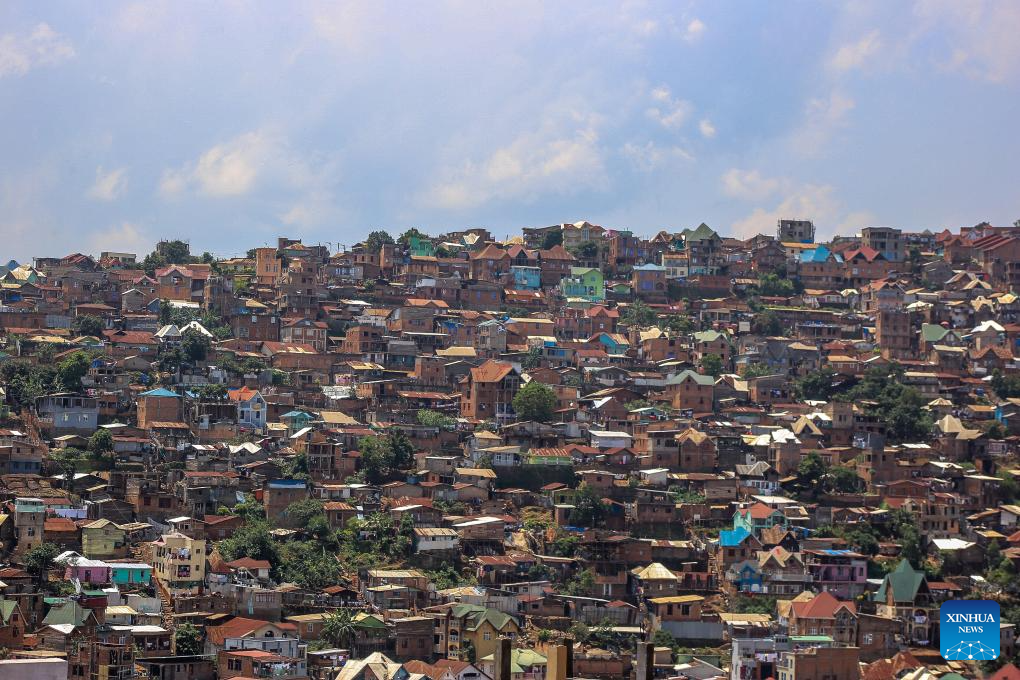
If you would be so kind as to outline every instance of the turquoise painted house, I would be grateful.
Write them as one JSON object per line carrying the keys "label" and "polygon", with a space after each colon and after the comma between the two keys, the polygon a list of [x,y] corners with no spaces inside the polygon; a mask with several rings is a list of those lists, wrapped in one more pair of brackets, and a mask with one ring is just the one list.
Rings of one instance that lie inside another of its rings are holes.
{"label": "turquoise painted house", "polygon": [[414,235],[408,237],[408,249],[411,256],[422,257],[430,257],[435,256],[436,252],[435,244],[430,239],[424,239]]}
{"label": "turquoise painted house", "polygon": [[594,340],[602,345],[607,354],[624,354],[630,347],[630,343],[623,335],[604,332],[600,332],[590,337],[589,341]]}
{"label": "turquoise painted house", "polygon": [[733,516],[733,525],[734,531],[741,529],[756,535],[762,530],[778,525],[788,527],[788,518],[779,510],[770,507],[762,503],[756,503],[750,507],[737,510]]}
{"label": "turquoise painted house", "polygon": [[148,585],[152,576],[152,568],[149,564],[133,563],[109,563],[111,570],[111,582],[117,585]]}
{"label": "turquoise painted house", "polygon": [[541,269],[538,267],[518,265],[513,265],[510,270],[514,280],[514,290],[541,290]]}
{"label": "turquoise painted house", "polygon": [[568,298],[582,298],[594,302],[601,302],[605,300],[605,286],[603,274],[600,270],[594,268],[576,267],[570,267],[570,274],[561,281],[561,293]]}

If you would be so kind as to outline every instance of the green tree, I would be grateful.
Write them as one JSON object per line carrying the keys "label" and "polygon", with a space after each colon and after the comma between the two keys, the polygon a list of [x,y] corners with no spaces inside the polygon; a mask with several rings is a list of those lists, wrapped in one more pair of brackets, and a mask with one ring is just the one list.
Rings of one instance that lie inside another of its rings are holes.
{"label": "green tree", "polygon": [[328,614],[323,623],[321,638],[335,647],[349,649],[353,648],[357,631],[357,624],[351,609],[342,608]]}
{"label": "green tree", "polygon": [[795,391],[798,397],[805,400],[830,401],[838,389],[834,385],[837,374],[831,369],[826,367],[806,374],[795,382]]}
{"label": "green tree", "polygon": [[759,278],[758,287],[761,295],[767,296],[788,297],[795,294],[795,288],[793,282],[788,278],[782,278],[775,273],[769,273]]}
{"label": "green tree", "polygon": [[774,311],[767,309],[755,315],[751,325],[752,332],[758,335],[771,336],[781,336],[784,332],[784,328],[781,319]]}
{"label": "green tree", "polygon": [[629,326],[644,328],[655,325],[657,317],[656,312],[641,300],[636,300],[627,306],[621,315],[621,321]]}
{"label": "green tree", "polygon": [[225,401],[227,397],[227,387],[222,384],[217,384],[211,383],[205,385],[199,386],[196,391],[199,397],[200,401],[207,402]]}
{"label": "green tree", "polygon": [[581,596],[588,596],[593,592],[595,585],[594,572],[590,569],[583,569],[565,582],[563,589],[564,593],[568,595]]}
{"label": "green tree", "polygon": [[569,521],[574,525],[589,528],[597,528],[603,525],[606,517],[606,509],[601,497],[592,487],[583,483],[574,496],[574,508],[570,514]]}
{"label": "green tree", "polygon": [[537,368],[541,365],[542,357],[542,347],[535,346],[530,348],[522,360],[521,365],[525,370]]}
{"label": "green tree", "polygon": [[98,316],[92,315],[84,315],[76,318],[73,327],[77,335],[82,336],[89,336],[100,337],[105,327],[104,322]]}
{"label": "green tree", "polygon": [[677,645],[676,638],[667,631],[660,629],[654,632],[654,634],[651,641],[655,647],[668,647],[672,649],[675,649]]}
{"label": "green tree", "polygon": [[705,375],[714,376],[718,376],[722,374],[724,369],[723,360],[719,355],[713,354],[707,354],[702,357],[700,365]]}
{"label": "green tree", "polygon": [[42,584],[47,580],[48,573],[55,565],[54,560],[62,551],[56,544],[44,542],[27,551],[23,560],[26,571],[34,577],[37,583]]}
{"label": "green tree", "polygon": [[265,520],[265,514],[263,505],[256,500],[251,494],[246,494],[243,501],[236,504],[231,508],[222,507],[218,510],[218,514],[228,515],[232,514],[240,516],[245,520],[245,525]]}
{"label": "green tree", "polygon": [[870,368],[865,372],[863,380],[848,392],[849,399],[860,402],[865,402],[864,409],[865,413],[883,423],[886,429],[886,437],[890,442],[895,443],[925,440],[930,436],[934,423],[930,412],[922,408],[927,401],[918,389],[902,384],[903,368],[898,363]]}
{"label": "green tree", "polygon": [[776,610],[776,604],[777,598],[763,595],[738,595],[731,600],[729,611],[744,614],[748,613],[763,614],[774,614]]}
{"label": "green tree", "polygon": [[856,471],[850,468],[841,466],[835,466],[830,469],[826,477],[826,487],[831,491],[839,493],[858,493],[863,491],[865,487],[865,482],[857,475]]}
{"label": "green tree", "polygon": [[574,256],[583,261],[592,261],[597,259],[599,255],[599,249],[597,243],[593,241],[585,241],[578,245],[571,248],[570,251]]}
{"label": "green tree", "polygon": [[391,428],[387,437],[387,444],[389,448],[391,457],[391,466],[397,470],[407,470],[414,466],[414,447],[407,435],[402,430],[395,428]]}
{"label": "green tree", "polygon": [[264,560],[268,561],[274,569],[278,568],[281,562],[278,548],[269,530],[269,525],[265,521],[261,520],[246,523],[230,536],[219,543],[219,553],[228,561],[234,560],[246,557],[253,559]]}
{"label": "green tree", "polygon": [[204,361],[207,357],[211,348],[211,341],[209,337],[193,328],[184,332],[182,340],[182,351],[185,358],[191,362],[195,362]]}
{"label": "green tree", "polygon": [[547,250],[563,243],[563,237],[562,230],[557,229],[555,230],[551,230],[547,232],[543,240],[543,249]]}
{"label": "green tree", "polygon": [[761,363],[750,363],[744,369],[743,374],[743,378],[746,379],[770,375],[774,372],[765,364]]}
{"label": "green tree", "polygon": [[818,453],[812,451],[802,457],[797,469],[797,484],[799,488],[813,498],[817,497],[824,487],[825,477],[828,471],[828,467]]}
{"label": "green tree", "polygon": [[114,451],[114,443],[112,434],[107,428],[99,428],[89,437],[88,447],[89,451],[98,455],[105,455]]}
{"label": "green tree", "polygon": [[322,502],[316,499],[309,498],[294,502],[287,506],[284,512],[288,519],[294,526],[303,527],[307,527],[312,520],[318,517],[325,517],[324,507]]}
{"label": "green tree", "polygon": [[186,622],[177,626],[174,635],[174,653],[178,656],[193,656],[201,654],[202,650],[202,635],[200,629],[193,624]]}
{"label": "green tree", "polygon": [[683,334],[687,334],[692,332],[697,329],[697,324],[693,319],[687,316],[678,315],[674,314],[660,320],[660,328],[672,333]]}
{"label": "green tree", "polygon": [[513,398],[512,404],[517,417],[522,420],[530,420],[540,422],[548,422],[552,417],[557,401],[555,393],[552,388],[536,380],[532,380],[520,389]]}
{"label": "green tree", "polygon": [[188,244],[181,240],[171,240],[160,243],[158,250],[169,264],[185,264],[195,261],[190,255],[190,248]]}
{"label": "green tree", "polygon": [[444,430],[452,430],[456,424],[456,420],[438,411],[427,409],[419,409],[416,414],[416,419],[419,424],[428,427],[437,427]]}
{"label": "green tree", "polygon": [[383,245],[394,243],[394,239],[386,231],[380,230],[370,232],[364,243],[366,250],[373,255],[379,252]]}
{"label": "green tree", "polygon": [[580,538],[577,534],[571,533],[562,533],[552,542],[550,554],[554,556],[572,558],[576,556],[577,550],[580,544]]}
{"label": "green tree", "polygon": [[397,242],[407,246],[413,237],[420,240],[427,239],[428,236],[416,228],[412,227],[405,231],[398,237]]}
{"label": "green tree", "polygon": [[87,373],[91,363],[91,360],[87,352],[82,351],[78,351],[73,353],[61,361],[58,365],[57,372],[60,382],[64,388],[70,391],[81,391],[81,380]]}
{"label": "green tree", "polygon": [[365,481],[372,484],[378,484],[387,480],[391,474],[393,460],[392,453],[384,437],[374,436],[364,436],[359,440],[358,449],[361,455],[360,460],[361,467],[365,477]]}

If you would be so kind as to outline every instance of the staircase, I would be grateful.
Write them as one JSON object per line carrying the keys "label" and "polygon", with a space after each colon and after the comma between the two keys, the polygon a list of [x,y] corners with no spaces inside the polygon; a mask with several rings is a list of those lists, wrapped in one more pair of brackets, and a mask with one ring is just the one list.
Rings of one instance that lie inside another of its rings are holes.
{"label": "staircase", "polygon": [[168,630],[174,631],[176,627],[175,618],[173,617],[174,611],[171,595],[162,582],[157,579],[153,579],[156,584],[156,589],[161,602],[161,622],[163,627]]}

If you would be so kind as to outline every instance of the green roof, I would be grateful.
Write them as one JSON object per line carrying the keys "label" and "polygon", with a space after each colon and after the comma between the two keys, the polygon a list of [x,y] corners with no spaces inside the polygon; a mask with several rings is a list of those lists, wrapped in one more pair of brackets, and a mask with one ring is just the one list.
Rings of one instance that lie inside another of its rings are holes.
{"label": "green roof", "polygon": [[694,379],[697,384],[704,386],[715,385],[715,378],[712,376],[701,374],[689,369],[687,369],[668,379],[667,384],[679,384],[690,378]]}
{"label": "green roof", "polygon": [[[531,649],[512,648],[511,653],[511,673],[525,673],[527,669],[533,666],[547,664],[547,657]],[[490,654],[480,660],[482,661],[494,661],[495,654]]]}
{"label": "green roof", "polygon": [[875,601],[887,601],[888,588],[892,588],[893,601],[901,603],[912,603],[921,589],[927,590],[927,584],[924,572],[918,571],[913,568],[907,559],[903,559],[893,572],[888,573],[875,595]]}
{"label": "green roof", "polygon": [[832,637],[825,635],[804,635],[802,636],[789,636],[789,640],[797,642],[818,643],[824,643],[826,642],[831,643],[834,641]]}
{"label": "green roof", "polygon": [[924,341],[928,343],[935,343],[941,341],[944,337],[950,333],[950,329],[945,328],[938,324],[923,323],[921,327],[921,334]]}
{"label": "green roof", "polygon": [[474,631],[478,629],[486,620],[497,630],[503,630],[508,623],[517,623],[513,617],[498,610],[477,605],[461,604],[452,608],[452,613],[455,618],[465,618],[465,629]]}
{"label": "green roof", "polygon": [[169,397],[178,398],[181,396],[170,390],[161,387],[141,393],[139,396],[144,397],[152,396],[153,397]]}
{"label": "green roof", "polygon": [[708,330],[699,332],[693,334],[694,339],[699,342],[713,342],[719,339],[722,339],[728,342],[729,340],[729,336],[721,332],[713,330]]}
{"label": "green roof", "polygon": [[92,613],[91,609],[85,609],[76,601],[69,601],[62,604],[52,607],[43,620],[42,625],[50,625],[71,624],[77,627],[82,626]]}
{"label": "green roof", "polygon": [[685,240],[691,241],[710,240],[708,239],[718,238],[718,234],[704,223],[701,223],[695,230],[685,229],[682,233]]}
{"label": "green roof", "polygon": [[0,601],[0,620],[6,626],[9,622],[12,614],[19,604],[16,601],[4,599]]}
{"label": "green roof", "polygon": [[385,628],[385,623],[378,618],[370,614],[364,612],[360,612],[353,617],[354,623],[357,627],[364,628]]}

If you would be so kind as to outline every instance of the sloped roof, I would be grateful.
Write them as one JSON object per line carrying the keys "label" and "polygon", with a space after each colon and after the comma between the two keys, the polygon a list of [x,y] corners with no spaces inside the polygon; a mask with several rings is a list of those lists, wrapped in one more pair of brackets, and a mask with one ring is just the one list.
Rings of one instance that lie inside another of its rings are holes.
{"label": "sloped roof", "polygon": [[635,576],[642,580],[676,580],[676,575],[662,564],[657,562],[654,562],[643,568],[640,568],[635,571]]}
{"label": "sloped roof", "polygon": [[508,363],[490,359],[480,366],[471,369],[471,373],[472,379],[476,382],[491,383],[500,381],[514,370],[513,365]]}
{"label": "sloped roof", "polygon": [[913,602],[917,594],[926,584],[925,572],[915,570],[910,564],[908,560],[903,559],[893,572],[888,573],[875,595],[875,601],[886,601],[888,589],[892,587],[892,594],[895,602]]}

